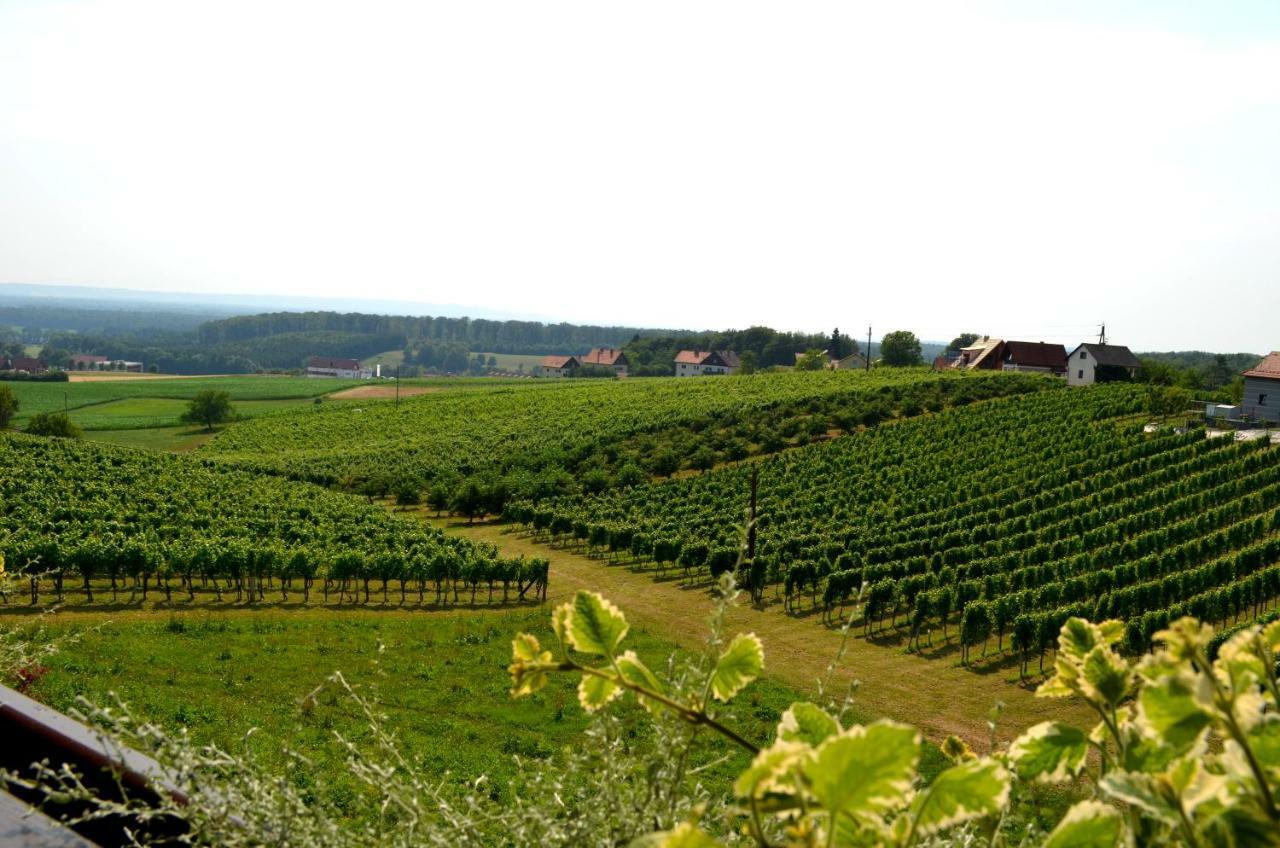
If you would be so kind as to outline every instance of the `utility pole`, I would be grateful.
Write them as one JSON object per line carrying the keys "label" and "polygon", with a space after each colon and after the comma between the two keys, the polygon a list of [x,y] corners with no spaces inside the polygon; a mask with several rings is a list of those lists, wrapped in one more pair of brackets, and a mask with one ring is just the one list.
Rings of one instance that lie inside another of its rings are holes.
{"label": "utility pole", "polygon": [[396,379],[395,408],[398,409],[400,392],[400,364],[397,364],[396,375]]}
{"label": "utility pole", "polygon": [[869,323],[868,330],[866,357],[866,370],[869,374],[871,365],[871,348],[872,328]]}
{"label": "utility pole", "polygon": [[64,389],[64,414],[69,414],[68,394]]}
{"label": "utility pole", "polygon": [[1106,336],[1106,326],[1104,321],[1100,326],[1099,343],[1101,345],[1107,345]]}

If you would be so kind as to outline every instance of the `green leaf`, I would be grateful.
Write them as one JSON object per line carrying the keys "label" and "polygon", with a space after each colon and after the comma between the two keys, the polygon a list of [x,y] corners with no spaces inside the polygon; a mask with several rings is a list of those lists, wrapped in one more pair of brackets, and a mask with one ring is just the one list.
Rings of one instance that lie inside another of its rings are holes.
{"label": "green leaf", "polygon": [[1203,835],[1202,844],[1222,848],[1277,848],[1280,844],[1280,830],[1260,811],[1244,805],[1232,805],[1204,821],[1199,827]]}
{"label": "green leaf", "polygon": [[1114,848],[1130,843],[1121,815],[1115,808],[1097,801],[1082,801],[1073,806],[1049,835],[1042,848]]}
{"label": "green leaf", "polygon": [[712,675],[711,688],[714,697],[722,701],[727,701],[761,674],[764,667],[763,647],[761,641],[754,633],[736,635],[718,661]]}
{"label": "green leaf", "polygon": [[800,742],[814,747],[840,732],[839,723],[823,709],[814,704],[806,702],[798,702],[792,704],[783,714],[777,728],[777,740]]}
{"label": "green leaf", "polygon": [[1280,717],[1270,712],[1247,732],[1249,746],[1262,767],[1270,772],[1273,780],[1280,782]]}
{"label": "green leaf", "polygon": [[1108,647],[1100,644],[1086,655],[1083,664],[1083,676],[1087,684],[1087,689],[1097,693],[1102,703],[1110,707],[1116,707],[1125,697],[1129,691],[1131,676],[1128,664]]}
{"label": "green leaf", "polygon": [[1159,786],[1154,778],[1146,774],[1122,771],[1111,771],[1099,781],[1099,789],[1110,798],[1136,807],[1153,817],[1170,824],[1177,824],[1178,813],[1161,794]]}
{"label": "green leaf", "polygon": [[564,621],[565,635],[570,645],[579,652],[590,655],[613,657],[620,643],[627,633],[629,627],[621,611],[598,593],[578,590]]}
{"label": "green leaf", "polygon": [[580,703],[586,712],[593,712],[599,709],[621,694],[624,690],[612,680],[594,675],[588,675],[584,674],[578,688],[578,694]]}
{"label": "green leaf", "polygon": [[812,750],[805,745],[797,742],[778,741],[774,745],[759,752],[748,767],[735,780],[733,788],[736,797],[742,800],[759,799],[769,795],[789,795],[794,793],[795,786],[786,775]]}
{"label": "green leaf", "polygon": [[1178,757],[1192,748],[1202,737],[1212,719],[1200,704],[1209,697],[1208,692],[1198,692],[1197,689],[1208,689],[1210,683],[1205,677],[1180,674],[1147,682],[1139,692],[1136,719],[1145,732],[1171,746]]}
{"label": "green leaf", "polygon": [[1084,619],[1076,617],[1071,617],[1065,622],[1060,630],[1059,641],[1059,650],[1062,655],[1078,663],[1082,661],[1086,655],[1103,641],[1101,633],[1097,627]]}
{"label": "green leaf", "polygon": [[686,821],[670,831],[648,834],[638,838],[629,843],[630,848],[721,848],[721,843],[713,839],[695,825]]}
{"label": "green leaf", "polygon": [[912,806],[911,814],[915,820],[915,832],[923,837],[960,824],[1000,812],[1008,802],[1011,780],[1008,771],[995,760],[979,759],[965,762],[947,769],[938,775],[925,791],[917,796]]}
{"label": "green leaf", "polygon": [[868,726],[856,725],[823,742],[803,769],[812,793],[833,816],[844,813],[866,821],[877,819],[884,813],[904,805],[920,757],[921,739],[919,732],[911,727],[882,719]]}
{"label": "green leaf", "polygon": [[528,671],[528,665],[551,664],[553,655],[548,651],[543,651],[536,637],[530,634],[520,633],[513,639],[513,662],[509,669],[513,679],[512,696],[519,697],[537,691],[546,685],[548,677],[546,671]]}
{"label": "green leaf", "polygon": [[[652,672],[639,659],[633,651],[629,650],[616,659],[617,666],[623,680],[633,686],[638,686],[660,694],[665,694],[665,688]],[[662,709],[662,704],[637,693],[640,702],[646,709],[655,714]]]}
{"label": "green leaf", "polygon": [[1024,780],[1035,780],[1039,782],[1061,782],[1078,775],[1085,765],[1089,742],[1084,732],[1065,724],[1050,721],[1035,725],[1022,734],[1009,748],[1009,756],[1019,777]]}

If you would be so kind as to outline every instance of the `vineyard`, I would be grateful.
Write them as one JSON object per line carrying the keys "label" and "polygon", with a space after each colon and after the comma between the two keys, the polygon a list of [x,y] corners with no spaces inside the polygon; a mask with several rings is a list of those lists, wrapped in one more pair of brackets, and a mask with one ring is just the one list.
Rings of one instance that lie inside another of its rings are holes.
{"label": "vineyard", "polygon": [[1144,394],[1128,386],[1028,394],[960,408],[686,479],[594,495],[509,503],[505,514],[545,541],[573,545],[661,573],[714,576],[736,567],[753,473],[759,473],[756,557],[741,567],[740,579],[761,602],[776,600],[794,615],[816,614],[838,622],[857,598],[859,631],[872,639],[897,638],[913,650],[930,651],[936,633],[958,641],[965,662],[974,648],[1017,657],[1021,670],[1052,646],[1063,621],[1072,616],[1126,620],[1128,649],[1145,650],[1155,632],[1183,614],[1229,625],[1241,616],[1255,616],[1280,595],[1280,462],[1269,444],[1207,440],[1202,432],[1143,432]]}
{"label": "vineyard", "polygon": [[[1060,388],[1060,382],[1039,375],[942,373],[908,369],[888,369],[871,373],[762,374],[725,380],[654,379],[622,381],[572,381],[462,390],[358,408],[336,406],[264,417],[227,430],[201,449],[200,454],[249,469],[352,490],[371,486],[373,494],[386,494],[406,486],[421,491],[444,487],[444,502],[461,488],[476,483],[519,496],[542,497],[630,485],[686,469],[699,469],[829,438],[900,416],[905,417],[998,396]],[[489,512],[501,512],[504,498],[499,496]]]}
{"label": "vineyard", "polygon": [[176,457],[70,441],[0,434],[0,548],[6,569],[0,576],[0,593],[7,604],[15,593],[29,594],[32,605],[39,603],[41,588],[50,587],[58,600],[78,590],[90,604],[107,591],[115,601],[123,590],[144,601],[149,592],[195,601],[197,594],[246,603],[276,598],[310,603],[314,591],[326,603],[470,604],[540,600],[546,593],[549,566],[545,560],[503,559],[492,548],[449,536],[351,498],[316,487]]}

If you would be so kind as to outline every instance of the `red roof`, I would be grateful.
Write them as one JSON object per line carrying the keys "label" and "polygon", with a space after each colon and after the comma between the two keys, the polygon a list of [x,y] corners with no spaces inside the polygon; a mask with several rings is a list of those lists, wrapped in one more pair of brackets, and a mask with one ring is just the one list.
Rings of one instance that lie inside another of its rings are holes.
{"label": "red roof", "polygon": [[576,367],[578,364],[576,357],[572,356],[557,356],[553,355],[544,357],[541,363],[541,367],[557,369],[568,367]]}
{"label": "red roof", "polygon": [[1016,341],[1005,341],[1004,361],[1023,367],[1045,368],[1056,371],[1065,372],[1067,368],[1067,358],[1065,348],[1059,344],[1036,343]]}
{"label": "red roof", "polygon": [[[675,364],[686,364],[693,365],[714,364],[718,365],[722,362],[725,367],[732,368],[740,367],[740,357],[733,351],[714,351],[680,350],[674,360]],[[713,358],[718,358],[719,362],[709,363]]]}
{"label": "red roof", "polygon": [[680,350],[673,361],[678,364],[688,364],[695,365],[700,364],[710,355],[710,351],[684,350]]}
{"label": "red roof", "polygon": [[627,361],[622,350],[617,348],[594,348],[585,356],[580,359],[581,363],[585,365],[599,365],[612,367],[618,365],[626,365]]}
{"label": "red roof", "polygon": [[43,361],[38,359],[25,357],[15,357],[6,361],[7,366],[10,370],[23,371],[34,373],[46,371],[47,367]]}
{"label": "red roof", "polygon": [[360,370],[360,364],[358,360],[345,358],[323,357],[316,356],[309,359],[307,363],[307,368],[345,370]]}
{"label": "red roof", "polygon": [[1253,369],[1243,372],[1243,376],[1247,377],[1280,380],[1280,352],[1273,351],[1256,366]]}

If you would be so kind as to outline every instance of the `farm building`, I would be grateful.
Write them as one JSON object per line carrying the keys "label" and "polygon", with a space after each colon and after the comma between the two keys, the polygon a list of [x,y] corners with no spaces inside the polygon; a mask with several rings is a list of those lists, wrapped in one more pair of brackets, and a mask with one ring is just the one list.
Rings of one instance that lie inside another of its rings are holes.
{"label": "farm building", "polygon": [[306,377],[322,377],[352,379],[370,379],[374,374],[371,369],[362,367],[359,361],[354,359],[316,356],[308,359],[306,367]]}
{"label": "farm building", "polygon": [[72,370],[97,370],[110,360],[106,356],[82,354],[73,354],[69,359],[69,368]]}
{"label": "farm building", "polygon": [[1244,386],[1242,412],[1249,417],[1272,422],[1280,423],[1280,352],[1272,352],[1252,369],[1243,372]]}
{"label": "farm building", "polygon": [[612,368],[617,376],[623,377],[627,375],[629,364],[624,352],[617,348],[593,348],[590,352],[578,360],[581,366],[592,366]]}
{"label": "farm building", "polygon": [[581,365],[575,356],[545,356],[539,366],[539,376],[558,378],[570,376]]}
{"label": "farm building", "polygon": [[1067,357],[1064,346],[1039,342],[1012,341],[988,337],[960,350],[958,357],[951,363],[951,367],[973,370],[996,370],[1047,373],[1065,377],[1067,368]]}
{"label": "farm building", "polygon": [[37,374],[49,371],[46,363],[39,359],[27,357],[14,357],[10,358],[0,358],[0,370],[12,371],[31,374]]}
{"label": "farm building", "polygon": [[828,366],[830,370],[865,370],[867,367],[867,361],[866,357],[859,353],[853,353],[842,358],[830,358],[828,362]]}
{"label": "farm building", "polygon": [[1068,386],[1085,386],[1100,382],[1107,382],[1133,379],[1141,363],[1133,353],[1125,346],[1085,343],[1080,345],[1068,355]]}
{"label": "farm building", "polygon": [[722,375],[736,373],[740,367],[740,358],[734,351],[712,351],[680,350],[674,360],[675,376],[680,377],[707,375]]}

